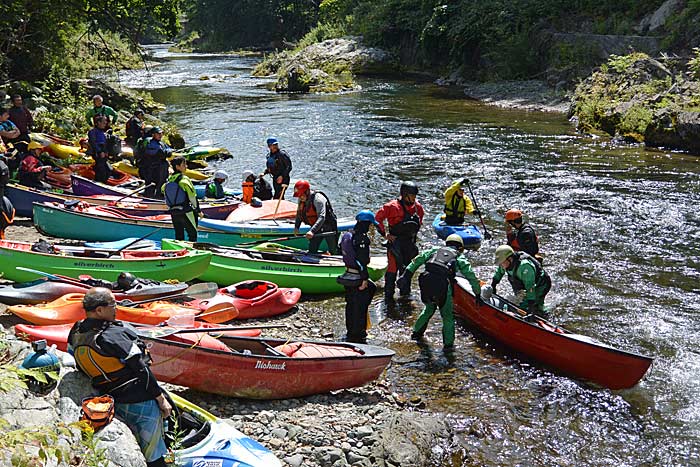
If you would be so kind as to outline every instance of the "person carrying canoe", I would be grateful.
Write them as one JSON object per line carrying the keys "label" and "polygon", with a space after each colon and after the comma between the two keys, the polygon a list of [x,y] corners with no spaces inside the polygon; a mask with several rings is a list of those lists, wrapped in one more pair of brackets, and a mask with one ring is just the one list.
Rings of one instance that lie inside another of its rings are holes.
{"label": "person carrying canoe", "polygon": [[107,145],[108,144],[106,131],[108,124],[108,118],[103,115],[98,115],[94,117],[95,125],[88,133],[88,149],[85,154],[92,156],[94,162],[95,181],[103,183],[106,183],[111,174],[112,170],[108,162],[109,155]]}
{"label": "person carrying canoe", "polygon": [[279,199],[282,194],[282,185],[288,185],[290,182],[290,175],[292,168],[292,163],[290,157],[284,150],[279,149],[279,143],[277,139],[270,137],[266,141],[269,151],[266,161],[266,168],[263,174],[271,174],[273,180],[274,194],[273,199]]}
{"label": "person carrying canoe", "polygon": [[299,198],[298,206],[295,220],[294,235],[298,235],[300,226],[302,222],[311,226],[305,236],[309,241],[309,253],[317,253],[321,243],[325,238],[328,251],[332,254],[337,254],[337,219],[327,195],[320,191],[311,191],[309,182],[305,180],[300,180],[295,183],[293,196]]}
{"label": "person carrying canoe", "polygon": [[140,161],[139,173],[143,173],[142,177],[146,184],[154,183],[154,186],[146,189],[145,194],[146,197],[152,197],[162,198],[162,188],[168,177],[168,158],[173,154],[173,149],[162,141],[163,131],[161,127],[154,127],[151,131],[152,135],[145,149],[144,154]]}
{"label": "person carrying canoe", "polygon": [[495,252],[495,264],[499,266],[494,275],[487,295],[496,292],[496,288],[503,276],[507,275],[515,296],[514,302],[521,308],[531,314],[546,313],[544,302],[545,298],[551,287],[551,279],[538,260],[527,253],[522,251],[515,251],[508,245],[500,245]]}
{"label": "person carrying canoe", "polygon": [[505,219],[507,240],[507,244],[512,247],[514,251],[523,251],[542,262],[542,258],[539,255],[539,246],[537,233],[533,227],[528,223],[523,223],[523,214],[521,210],[515,209],[510,209],[505,214]]}
{"label": "person carrying canoe", "polygon": [[189,242],[197,242],[197,230],[198,218],[204,216],[201,212],[195,190],[191,180],[185,174],[187,167],[187,162],[184,156],[176,156],[170,161],[174,172],[163,186],[162,189],[166,203],[169,208],[175,233],[176,240],[184,240],[184,234],[186,229]]}
{"label": "person carrying canoe", "polygon": [[32,114],[23,103],[22,95],[16,94],[11,97],[12,106],[9,109],[9,117],[19,130],[20,134],[17,138],[9,141],[15,145],[19,142],[23,142],[27,144],[31,141],[29,134],[30,133],[34,122]]}
{"label": "person carrying canoe", "polygon": [[205,193],[206,198],[222,199],[227,197],[223,185],[228,178],[228,174],[222,170],[216,170],[214,174],[213,181],[206,186]]}
{"label": "person carrying canoe", "polygon": [[445,203],[444,209],[445,215],[445,223],[448,225],[460,225],[464,224],[465,214],[479,215],[479,211],[475,210],[471,200],[465,193],[462,185],[469,182],[466,178],[454,182],[444,193]]}
{"label": "person carrying canoe", "polygon": [[111,125],[115,125],[118,119],[118,115],[116,111],[111,107],[103,104],[103,99],[101,95],[94,95],[92,99],[94,106],[86,112],[86,118],[88,125],[93,126],[95,123],[95,117],[99,115],[104,115],[107,119],[107,127],[110,127],[109,117],[112,117]]}
{"label": "person carrying canoe", "polygon": [[257,198],[262,201],[269,200],[273,198],[272,188],[268,182],[264,179],[263,175],[256,176],[252,171],[247,170],[243,172],[242,194],[243,192],[242,201],[250,204],[253,198]]}
{"label": "person carrying canoe", "polygon": [[462,238],[456,234],[452,234],[447,237],[444,247],[433,247],[424,251],[412,260],[397,282],[400,287],[410,282],[413,275],[421,265],[425,265],[425,270],[419,277],[421,296],[424,308],[413,326],[412,339],[421,339],[427,328],[430,319],[439,306],[442,322],[442,334],[444,350],[448,351],[454,348],[455,330],[452,296],[456,273],[460,273],[466,278],[478,300],[481,292],[480,282],[472,270],[471,266],[466,257],[462,255],[464,247]]}
{"label": "person carrying canoe", "polygon": [[172,407],[149,366],[151,361],[145,344],[139,339],[136,331],[128,324],[116,320],[116,302],[111,290],[100,287],[92,287],[86,293],[82,301],[86,314],[86,319],[76,322],[68,336],[69,351],[74,356],[78,369],[91,378],[92,386],[103,395],[107,394],[113,397],[115,404],[115,412],[130,428],[137,440],[145,458],[147,467],[166,467],[164,456],[168,453],[164,438],[164,420],[170,416]]}
{"label": "person carrying canoe", "polygon": [[141,109],[137,109],[131,118],[126,122],[125,129],[126,136],[125,141],[127,145],[133,149],[136,145],[137,141],[145,136],[144,123],[144,111]]}
{"label": "person carrying canoe", "polygon": [[[417,234],[422,224],[424,213],[423,207],[416,199],[418,192],[418,188],[414,182],[405,181],[400,184],[400,197],[384,204],[376,213],[376,219],[379,223],[378,230],[387,241],[387,248],[388,266],[385,278],[384,294],[386,302],[393,302],[397,275],[402,273],[410,262],[418,253],[418,249],[416,245]],[[405,283],[403,288],[399,288],[400,294],[405,296],[410,294],[410,281]],[[385,219],[388,224],[388,233],[386,230],[384,224]]]}
{"label": "person carrying canoe", "polygon": [[346,342],[366,343],[368,309],[376,290],[376,285],[369,279],[368,266],[370,259],[370,240],[368,233],[370,226],[378,224],[372,210],[362,210],[357,214],[355,227],[342,235],[340,247],[347,272],[338,278],[338,282],[345,286],[345,294],[346,304],[345,309],[346,333]]}

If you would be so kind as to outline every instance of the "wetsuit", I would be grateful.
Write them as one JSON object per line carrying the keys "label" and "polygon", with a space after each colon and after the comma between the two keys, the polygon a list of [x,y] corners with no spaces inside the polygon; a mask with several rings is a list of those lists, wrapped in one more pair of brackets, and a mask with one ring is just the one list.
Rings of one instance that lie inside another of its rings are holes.
{"label": "wetsuit", "polygon": [[151,138],[146,147],[141,161],[140,174],[143,170],[143,178],[146,184],[155,183],[155,186],[145,190],[145,196],[153,198],[162,198],[162,187],[168,177],[168,164],[167,160],[174,150],[163,142],[155,138]]}
{"label": "wetsuit", "polygon": [[19,107],[13,106],[9,108],[10,121],[15,124],[20,133],[18,137],[7,141],[13,144],[22,141],[28,143],[30,142],[30,138],[29,134],[33,125],[33,117],[30,111],[23,105]]}
{"label": "wetsuit", "polygon": [[88,149],[86,153],[92,157],[95,162],[94,167],[95,177],[95,181],[106,183],[111,173],[111,169],[108,163],[108,159],[107,136],[104,130],[94,127],[88,133]]}
{"label": "wetsuit", "polygon": [[538,237],[534,228],[528,223],[524,223],[518,228],[514,227],[511,231],[507,232],[507,243],[516,251],[523,251],[534,257],[539,253]]}
{"label": "wetsuit", "polygon": [[189,241],[193,242],[197,241],[197,228],[200,209],[195,189],[189,177],[181,173],[175,173],[168,178],[167,183],[162,188],[165,200],[169,208],[175,233],[176,240],[184,240],[184,233],[187,231]]}
{"label": "wetsuit", "polygon": [[444,193],[445,203],[444,209],[445,215],[445,223],[449,225],[460,225],[464,223],[464,218],[465,214],[470,214],[474,212],[474,208],[471,200],[465,195],[460,196],[458,192],[462,187],[462,181],[458,180],[451,185]]}
{"label": "wetsuit", "polygon": [[[290,175],[292,168],[291,159],[285,151],[279,149],[275,152],[270,152],[267,157],[265,173],[271,174],[273,179],[274,194],[273,199],[279,199],[282,191],[282,185],[288,185],[290,181]],[[278,184],[277,179],[281,176],[282,178],[282,182]]]}
{"label": "wetsuit", "polygon": [[117,113],[111,106],[103,105],[99,107],[94,107],[90,109],[86,112],[86,119],[89,125],[94,125],[94,117],[98,115],[103,115],[107,116],[109,124],[109,117],[113,117],[111,123],[112,125],[116,124],[118,117]]}
{"label": "wetsuit", "polygon": [[140,138],[144,137],[144,126],[142,120],[135,116],[132,116],[127,122],[125,126],[126,137],[125,139],[126,143],[129,147],[134,148],[137,142]]}
{"label": "wetsuit", "polygon": [[359,286],[345,286],[345,297],[346,301],[345,314],[347,337],[347,342],[366,343],[366,333],[368,309],[376,289],[376,285],[369,279],[368,266],[370,259],[370,240],[367,234],[370,222],[358,222],[352,230],[343,234],[340,244],[344,263],[348,272],[358,274],[362,281],[367,281],[367,285],[364,289],[360,290]]}
{"label": "wetsuit", "polygon": [[524,296],[518,305],[522,308],[533,314],[546,312],[544,305],[544,300],[551,287],[551,279],[538,260],[524,252],[520,251],[514,254],[513,259],[507,270],[499,266],[494,275],[491,284],[495,293],[497,285],[505,274],[507,275],[510,283],[516,296],[520,295]]}
{"label": "wetsuit", "polygon": [[443,324],[442,330],[443,344],[446,349],[454,345],[455,329],[453,307],[453,286],[456,273],[460,272],[470,284],[475,295],[479,296],[481,289],[480,283],[474,273],[468,260],[457,249],[446,247],[434,247],[423,252],[413,259],[406,269],[409,282],[411,277],[420,266],[425,264],[425,271],[420,275],[419,280],[421,291],[421,298],[424,303],[424,307],[413,327],[413,337],[421,337],[424,333],[430,319],[439,306]]}
{"label": "wetsuit", "polygon": [[[309,253],[317,253],[321,242],[325,239],[328,250],[332,254],[337,254],[337,219],[327,196],[323,193],[319,191],[311,191],[308,195],[306,201],[299,201],[298,207],[295,220],[295,230],[298,230],[302,222],[312,227],[308,230],[315,235],[309,241]],[[328,233],[322,237],[317,234]]]}

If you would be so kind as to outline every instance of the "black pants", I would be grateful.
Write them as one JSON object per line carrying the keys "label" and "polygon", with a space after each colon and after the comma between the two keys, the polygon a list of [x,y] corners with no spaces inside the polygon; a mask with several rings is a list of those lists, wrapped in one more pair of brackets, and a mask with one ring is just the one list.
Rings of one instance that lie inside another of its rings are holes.
{"label": "black pants", "polygon": [[109,165],[106,157],[93,156],[95,161],[94,167],[95,175],[95,181],[103,183],[106,183],[109,178],[111,174],[111,169]]}
{"label": "black pants", "polygon": [[168,164],[164,160],[156,164],[149,163],[149,161],[145,161],[139,168],[139,176],[143,179],[146,184],[154,183],[154,186],[147,188],[144,192],[144,196],[150,198],[163,199],[164,197],[161,191],[161,188],[168,178]]}
{"label": "black pants", "polygon": [[285,184],[289,185],[289,179],[284,180],[286,179],[283,178],[283,180],[282,184],[278,184],[277,181],[277,176],[273,176],[273,184],[274,192],[273,199],[280,199],[282,192],[282,185]]}
{"label": "black pants", "polygon": [[347,342],[365,343],[366,339],[367,316],[369,306],[376,291],[376,286],[370,279],[367,288],[360,290],[356,287],[345,287],[345,295],[346,301],[345,314],[347,334]]}
{"label": "black pants", "polygon": [[187,230],[188,241],[193,242],[197,242],[197,230],[196,225],[193,225],[187,214],[183,213],[171,213],[171,216],[176,240],[184,240],[184,234]]}
{"label": "black pants", "polygon": [[[329,226],[324,225],[319,232],[312,237],[309,241],[309,253],[313,254],[317,253],[322,242],[325,240],[329,252],[333,255],[338,254],[338,239],[337,224],[327,225]],[[325,235],[319,237],[320,233]]]}

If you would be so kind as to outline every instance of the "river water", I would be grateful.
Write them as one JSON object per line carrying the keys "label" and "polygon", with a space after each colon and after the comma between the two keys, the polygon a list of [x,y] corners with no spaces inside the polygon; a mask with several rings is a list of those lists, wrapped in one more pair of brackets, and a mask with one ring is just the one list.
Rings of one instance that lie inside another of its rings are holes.
{"label": "river water", "polygon": [[[428,222],[442,209],[442,192],[454,178],[469,177],[487,226],[496,239],[469,255],[479,278],[490,279],[494,249],[505,236],[502,215],[511,206],[524,210],[538,230],[546,267],[555,284],[547,299],[553,322],[626,350],[653,356],[656,362],[639,385],[623,392],[600,389],[548,371],[494,346],[461,323],[457,329],[457,352],[449,359],[441,352],[440,317],[434,317],[426,335],[430,345],[420,349],[408,336],[421,305],[415,292],[413,302],[388,311],[377,296],[372,311],[371,342],[393,348],[398,354],[388,371],[387,380],[408,397],[421,396],[430,411],[447,414],[460,435],[450,465],[499,466],[700,466],[700,230],[700,159],[685,155],[610,144],[607,140],[578,137],[563,115],[495,109],[464,99],[456,92],[413,81],[360,80],[362,91],[337,95],[278,95],[264,87],[268,81],[249,76],[257,59],[232,56],[171,54],[155,47],[154,54],[167,61],[144,72],[119,76],[129,86],[150,90],[168,108],[161,116],[181,128],[189,144],[206,139],[229,149],[234,158],[217,164],[232,175],[229,185],[235,186],[243,170],[263,171],[267,136],[277,137],[294,162],[293,179],[305,178],[330,196],[339,215],[350,216],[363,208],[375,209],[397,194],[400,179],[417,181],[428,224],[420,231],[423,245],[438,242]],[[343,335],[342,297],[313,302],[328,316],[328,327]]]}

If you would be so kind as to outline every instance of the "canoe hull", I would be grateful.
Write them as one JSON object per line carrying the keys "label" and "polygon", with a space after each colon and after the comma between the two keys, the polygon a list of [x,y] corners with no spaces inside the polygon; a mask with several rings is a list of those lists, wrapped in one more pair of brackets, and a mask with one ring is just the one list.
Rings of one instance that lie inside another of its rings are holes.
{"label": "canoe hull", "polygon": [[467,290],[468,286],[463,278],[455,288],[454,303],[456,316],[466,319],[477,329],[496,341],[504,345],[565,374],[592,382],[611,389],[623,389],[632,387],[642,378],[652,363],[651,358],[619,350],[594,341],[590,338],[572,333],[543,320],[532,323],[503,311],[496,306],[485,304],[477,307],[474,296]]}

